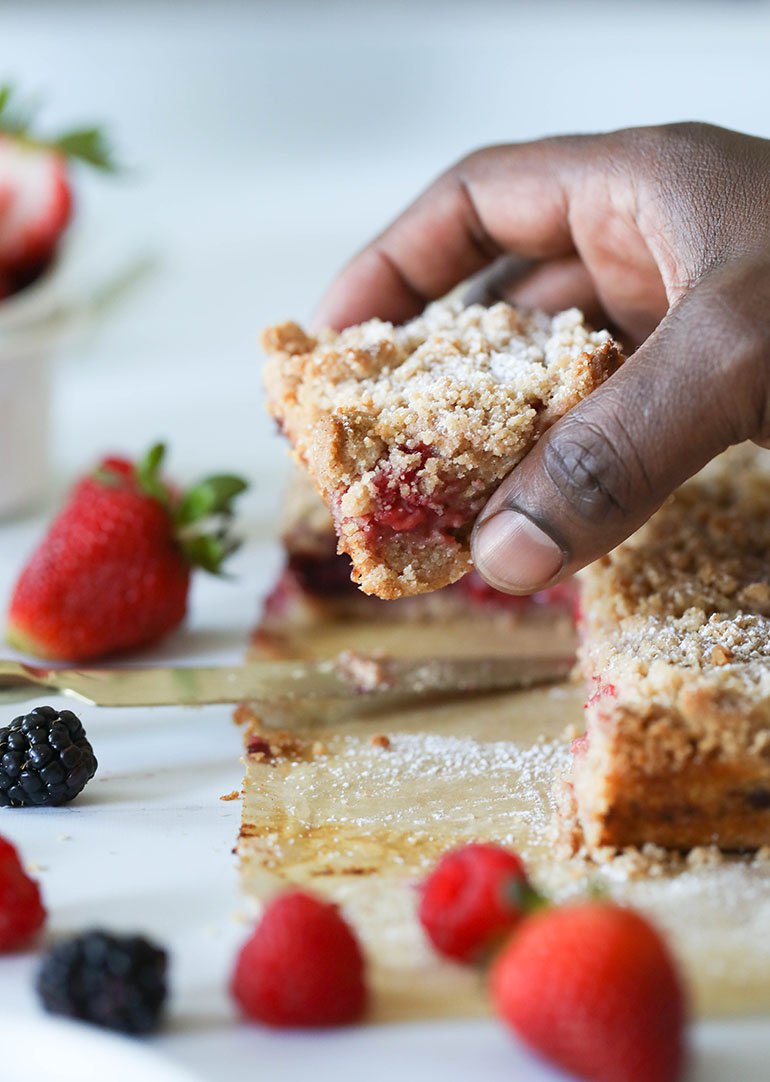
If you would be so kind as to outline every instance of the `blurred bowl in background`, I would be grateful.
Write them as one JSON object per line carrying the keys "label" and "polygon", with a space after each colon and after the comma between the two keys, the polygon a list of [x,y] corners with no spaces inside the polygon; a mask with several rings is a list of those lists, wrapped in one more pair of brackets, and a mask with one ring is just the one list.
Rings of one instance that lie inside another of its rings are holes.
{"label": "blurred bowl in background", "polygon": [[9,518],[34,506],[44,495],[50,472],[51,456],[51,360],[57,346],[78,320],[76,310],[64,302],[60,290],[61,268],[68,255],[66,249],[36,281],[21,291],[0,301],[0,518]]}

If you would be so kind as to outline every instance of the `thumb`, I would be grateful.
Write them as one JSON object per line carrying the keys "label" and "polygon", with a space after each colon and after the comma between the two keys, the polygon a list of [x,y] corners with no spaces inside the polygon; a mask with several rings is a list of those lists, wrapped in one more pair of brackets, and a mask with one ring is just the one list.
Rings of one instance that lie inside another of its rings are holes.
{"label": "thumb", "polygon": [[493,586],[509,593],[529,593],[555,582],[608,552],[638,528],[676,487],[732,443],[762,434],[767,397],[767,358],[770,353],[769,278],[758,284],[756,273],[742,282],[725,283],[724,274],[694,286],[670,311],[653,334],[612,378],[550,429],[496,491],[480,515],[472,535],[472,556],[478,572]]}

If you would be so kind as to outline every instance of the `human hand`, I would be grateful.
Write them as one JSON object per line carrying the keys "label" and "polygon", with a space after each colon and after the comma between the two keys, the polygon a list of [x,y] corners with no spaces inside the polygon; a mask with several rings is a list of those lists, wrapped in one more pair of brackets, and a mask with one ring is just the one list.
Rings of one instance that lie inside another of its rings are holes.
{"label": "human hand", "polygon": [[471,548],[477,569],[490,584],[507,592],[526,593],[550,585],[609,551],[645,521],[671,491],[727,446],[748,439],[770,441],[770,142],[702,124],[679,124],[489,148],[473,153],[444,174],[342,271],[323,299],[314,323],[342,327],[374,316],[400,323],[416,314],[429,302],[507,253],[519,257],[516,275],[508,283],[493,269],[492,288],[511,302],[554,311],[577,304],[595,321],[611,321],[635,352],[613,377],[553,426],[495,492],[475,524]]}

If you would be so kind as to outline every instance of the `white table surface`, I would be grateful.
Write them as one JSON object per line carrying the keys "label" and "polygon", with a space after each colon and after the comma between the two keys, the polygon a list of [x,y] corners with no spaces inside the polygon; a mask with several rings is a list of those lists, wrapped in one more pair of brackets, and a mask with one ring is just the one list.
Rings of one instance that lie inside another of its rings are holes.
{"label": "white table surface", "polygon": [[[79,223],[63,286],[80,298],[137,255],[155,255],[157,272],[97,329],[71,344],[57,363],[55,409],[55,463],[47,506],[0,528],[0,601],[4,605],[22,562],[67,483],[106,450],[138,452],[159,436],[171,443],[170,469],[183,481],[217,468],[238,468],[253,482],[242,516],[247,543],[232,565],[237,581],[197,580],[187,628],[137,660],[233,661],[240,657],[262,593],[279,561],[271,538],[285,458],[261,409],[255,333],[267,321],[308,314],[334,269],[438,171],[468,149],[487,142],[684,118],[706,119],[768,136],[770,10],[766,3],[428,3],[189,3],[4,3],[0,12],[0,72],[48,95],[50,122],[106,117],[130,172],[115,183],[81,177]],[[36,868],[50,912],[50,937],[98,924],[153,935],[173,952],[169,1027],[146,1045],[165,1060],[213,1082],[229,1077],[345,1079],[426,1078],[543,1081],[559,1077],[521,1052],[494,1023],[409,1026],[286,1036],[239,1024],[225,990],[234,952],[248,930],[232,852],[241,806],[218,798],[241,785],[240,740],[227,708],[106,711],[81,711],[101,767],[81,799],[61,810],[2,811],[0,829]],[[770,1048],[763,1020],[743,1020],[696,1027],[696,1080],[759,1079]],[[0,958],[0,1020],[33,1027],[41,1017],[31,988],[34,954]]]}

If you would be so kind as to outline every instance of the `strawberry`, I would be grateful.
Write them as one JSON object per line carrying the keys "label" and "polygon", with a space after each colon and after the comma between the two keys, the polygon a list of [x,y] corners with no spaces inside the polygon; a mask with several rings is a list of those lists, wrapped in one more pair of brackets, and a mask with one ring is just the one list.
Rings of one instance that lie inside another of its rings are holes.
{"label": "strawberry", "polygon": [[70,219],[72,207],[72,195],[67,174],[67,164],[62,154],[47,149],[24,145],[7,136],[0,136],[0,196],[4,195],[5,210],[0,217],[0,264],[8,275],[20,277],[42,267],[54,254],[59,239]]}
{"label": "strawberry", "polygon": [[[12,596],[8,621],[8,641],[23,651],[52,659],[83,661],[150,644],[176,627],[185,615],[191,568],[196,565],[217,574],[225,557],[237,546],[227,535],[232,499],[247,486],[241,479],[228,475],[212,476],[180,495],[161,479],[159,471],[166,448],[157,444],[139,465],[119,458],[105,458],[97,470],[74,485],[69,499],[22,572]],[[205,530],[211,522],[217,527],[214,533]]]}
{"label": "strawberry", "polygon": [[51,139],[41,140],[30,134],[32,112],[18,104],[9,86],[0,87],[0,299],[26,286],[43,271],[55,254],[60,239],[71,218],[73,201],[68,165],[69,159],[76,158],[107,171],[114,169],[102,136],[98,129],[82,129]]}
{"label": "strawberry", "polygon": [[354,934],[335,906],[302,891],[294,891],[278,897],[266,909],[258,926],[239,952],[231,983],[232,995],[249,1018],[271,1025],[288,1027],[340,1025],[358,1020],[365,1010],[367,998],[363,956]]}
{"label": "strawberry", "polygon": [[517,855],[499,846],[486,844],[469,844],[444,855],[423,885],[419,908],[419,919],[436,950],[448,957],[464,963],[483,961],[505,933],[511,931],[528,912],[543,902],[529,884],[522,862]]}
{"label": "strawberry", "polygon": [[672,1082],[681,1078],[684,1056],[685,999],[676,966],[659,933],[639,913],[611,903],[594,901],[541,911],[524,921],[497,959],[491,974],[492,997],[497,1010],[524,1042],[560,1067],[592,1082]]}

